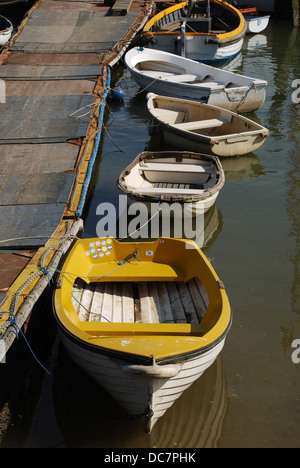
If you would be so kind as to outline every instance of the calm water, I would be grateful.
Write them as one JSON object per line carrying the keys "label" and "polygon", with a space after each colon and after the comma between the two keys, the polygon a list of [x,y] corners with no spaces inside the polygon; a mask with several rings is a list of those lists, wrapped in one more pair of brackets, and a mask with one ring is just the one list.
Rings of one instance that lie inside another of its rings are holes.
{"label": "calm water", "polygon": [[[246,38],[242,56],[230,65],[233,71],[268,80],[268,96],[264,107],[249,117],[262,122],[270,131],[271,136],[260,150],[245,157],[223,161],[227,181],[218,199],[216,208],[209,214],[204,251],[225,284],[233,310],[234,322],[220,359],[174,405],[156,425],[151,436],[144,435],[136,422],[128,421],[126,416],[110,398],[75,366],[71,363],[57,340],[52,360],[52,370],[72,394],[67,392],[47,378],[39,403],[20,445],[28,447],[117,447],[121,448],[154,447],[170,448],[177,447],[300,447],[300,364],[293,364],[291,345],[294,339],[300,339],[299,222],[300,104],[292,103],[293,81],[300,78],[299,34],[287,24],[273,21],[264,35]],[[155,142],[150,142],[145,122],[145,97],[121,66],[114,81],[126,91],[125,104],[111,103],[106,118],[108,130],[103,139],[86,215],[85,237],[96,236],[96,207],[103,201],[117,202],[118,194],[115,183],[120,172],[138,153],[149,147],[155,148]]]}

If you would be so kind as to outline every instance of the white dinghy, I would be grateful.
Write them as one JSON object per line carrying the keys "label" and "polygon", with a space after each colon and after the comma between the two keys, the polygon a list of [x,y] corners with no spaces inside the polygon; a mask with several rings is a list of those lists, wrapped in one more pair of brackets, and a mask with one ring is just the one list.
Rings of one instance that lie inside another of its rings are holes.
{"label": "white dinghy", "polygon": [[161,132],[165,143],[172,145],[172,147],[183,148],[188,151],[194,151],[200,153],[212,154],[221,157],[238,156],[250,153],[261,147],[269,134],[268,129],[255,122],[240,115],[215,106],[187,100],[156,95],[150,92],[147,96],[147,110],[151,123],[148,131],[153,131],[153,128]]}
{"label": "white dinghy", "polygon": [[185,204],[185,213],[194,216],[207,212],[214,204],[225,181],[225,176],[221,163],[217,157],[189,152],[167,151],[169,152],[143,152],[122,172],[118,180],[118,187],[121,192],[129,197],[129,201],[141,201],[148,204],[153,203],[166,202],[171,203],[175,202]]}
{"label": "white dinghy", "polygon": [[132,76],[141,88],[160,95],[171,96],[198,101],[221,107],[234,112],[250,112],[258,110],[265,103],[267,81],[240,75],[170,53],[158,50],[136,47],[127,52],[125,59],[125,63]]}
{"label": "white dinghy", "polygon": [[260,16],[244,15],[245,21],[246,19],[247,29],[247,33],[250,34],[256,34],[260,33],[266,29],[269,23],[270,16]]}

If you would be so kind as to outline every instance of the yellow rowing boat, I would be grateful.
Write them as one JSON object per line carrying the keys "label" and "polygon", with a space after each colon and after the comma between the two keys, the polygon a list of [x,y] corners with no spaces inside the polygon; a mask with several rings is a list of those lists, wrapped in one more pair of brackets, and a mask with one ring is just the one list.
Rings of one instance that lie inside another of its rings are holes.
{"label": "yellow rowing boat", "polygon": [[174,5],[158,13],[151,19],[146,24],[143,30],[143,36],[147,47],[161,50],[184,56],[187,58],[203,62],[214,62],[220,60],[227,60],[238,54],[241,50],[247,27],[245,20],[241,12],[232,5],[222,0],[188,0]]}
{"label": "yellow rowing boat", "polygon": [[162,238],[154,242],[139,242],[121,243],[112,238],[82,239],[76,242],[61,272],[54,298],[54,312],[62,340],[72,358],[122,405],[132,417],[140,418],[146,432],[150,432],[156,422],[173,403],[214,361],[222,349],[231,324],[231,310],[225,289],[208,260],[194,242],[167,238]]}

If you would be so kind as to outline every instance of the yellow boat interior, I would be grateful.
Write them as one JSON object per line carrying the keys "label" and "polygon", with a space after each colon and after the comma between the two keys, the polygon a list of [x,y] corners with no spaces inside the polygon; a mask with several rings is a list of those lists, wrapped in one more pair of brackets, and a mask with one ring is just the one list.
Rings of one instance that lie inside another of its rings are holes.
{"label": "yellow boat interior", "polygon": [[86,343],[119,352],[145,356],[153,356],[157,359],[194,352],[210,346],[224,336],[230,326],[231,314],[228,299],[223,285],[214,271],[210,263],[194,242],[176,239],[162,238],[154,242],[119,242],[112,238],[100,238],[80,240],[76,242],[61,272],[55,295],[55,311],[58,322],[67,333]]}

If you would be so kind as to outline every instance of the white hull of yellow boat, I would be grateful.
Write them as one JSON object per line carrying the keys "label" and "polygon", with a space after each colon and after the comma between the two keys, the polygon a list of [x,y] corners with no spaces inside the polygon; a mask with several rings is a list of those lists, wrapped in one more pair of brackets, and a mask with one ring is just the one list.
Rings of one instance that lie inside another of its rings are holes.
{"label": "white hull of yellow boat", "polygon": [[75,362],[114,398],[127,412],[130,418],[139,420],[146,432],[150,434],[155,424],[182,394],[188,388],[212,365],[222,350],[224,345],[225,339],[216,346],[199,357],[176,364],[144,366],[132,366],[124,361],[109,357],[86,349],[69,338],[65,333],[61,332],[60,335],[63,343],[73,361]]}
{"label": "white hull of yellow boat", "polygon": [[[244,38],[241,39],[228,44],[224,46],[220,46],[219,44],[207,43],[207,37],[201,37],[195,37],[187,38],[185,42],[185,52],[184,56],[189,59],[205,63],[213,63],[228,60],[240,53],[243,45]],[[155,36],[156,43],[152,46],[151,41],[147,45],[148,48],[152,48],[179,55],[181,55],[180,48],[180,42],[177,37],[172,36],[158,35]]]}

